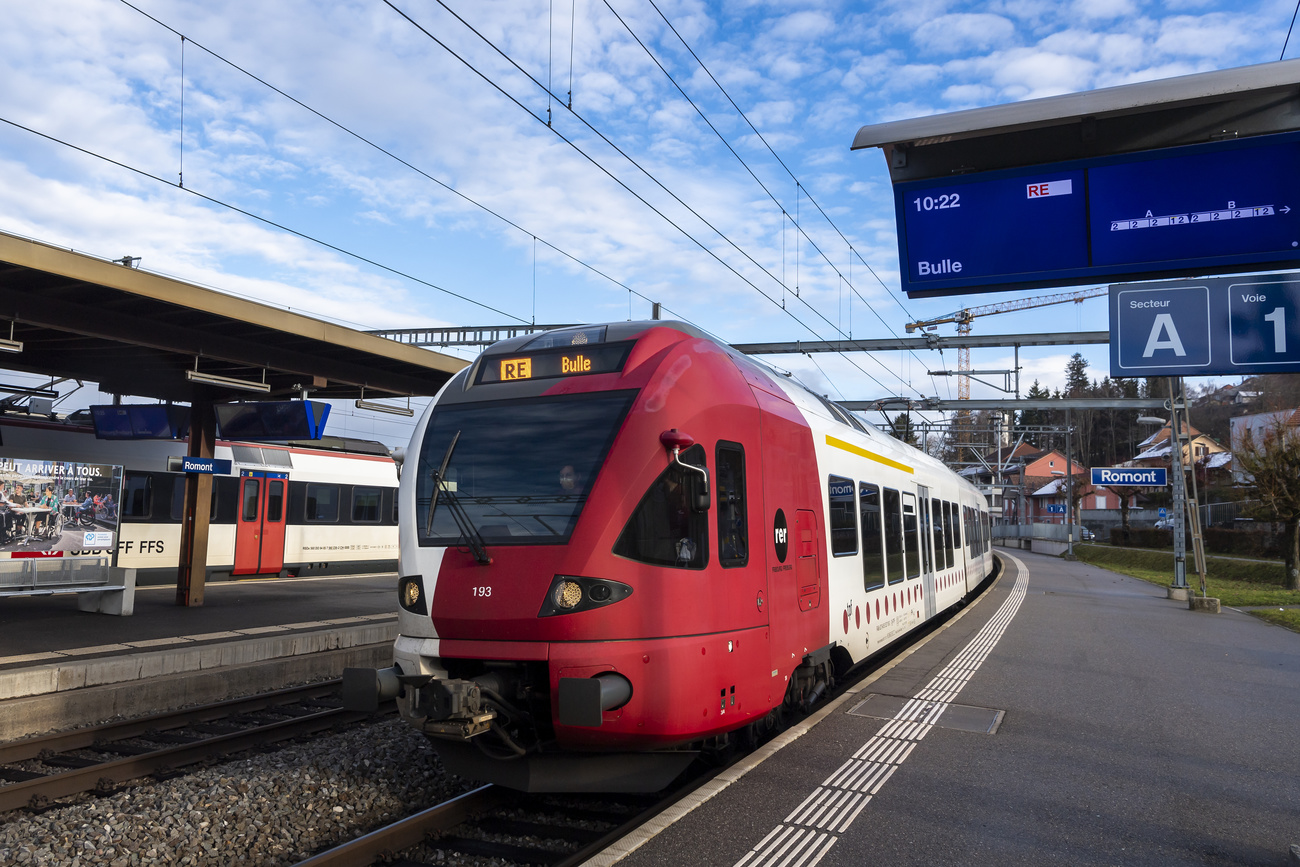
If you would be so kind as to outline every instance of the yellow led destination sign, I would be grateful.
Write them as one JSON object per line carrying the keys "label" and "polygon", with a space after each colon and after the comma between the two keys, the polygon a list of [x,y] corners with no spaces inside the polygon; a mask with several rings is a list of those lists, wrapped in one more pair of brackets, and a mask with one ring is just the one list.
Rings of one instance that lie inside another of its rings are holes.
{"label": "yellow led destination sign", "polygon": [[588,345],[538,351],[525,356],[489,357],[482,359],[476,382],[483,384],[557,378],[572,376],[616,372],[622,369],[632,344],[628,342]]}
{"label": "yellow led destination sign", "polygon": [[515,358],[500,361],[500,380],[504,381],[532,379],[532,366],[530,358]]}

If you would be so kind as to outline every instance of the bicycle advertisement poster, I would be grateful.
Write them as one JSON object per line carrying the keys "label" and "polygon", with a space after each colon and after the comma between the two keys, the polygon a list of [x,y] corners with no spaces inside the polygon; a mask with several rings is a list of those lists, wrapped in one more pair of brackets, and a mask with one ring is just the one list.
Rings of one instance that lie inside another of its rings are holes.
{"label": "bicycle advertisement poster", "polygon": [[0,457],[0,560],[42,557],[114,556],[119,533],[120,511],[124,471],[122,466],[64,461],[49,461]]}

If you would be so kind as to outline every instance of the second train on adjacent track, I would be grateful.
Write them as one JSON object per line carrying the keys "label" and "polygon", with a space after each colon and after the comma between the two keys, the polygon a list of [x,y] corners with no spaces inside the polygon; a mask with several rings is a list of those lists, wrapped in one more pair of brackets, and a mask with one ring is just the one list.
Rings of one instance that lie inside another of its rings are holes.
{"label": "second train on adjacent track", "polygon": [[430,737],[448,768],[463,775],[529,790],[654,790],[667,783],[701,751],[766,732],[793,706],[811,706],[841,674],[964,599],[992,570],[988,510],[978,490],[940,463],[687,324],[658,321],[614,323],[528,335],[496,344],[450,381],[430,406],[410,443],[400,489],[399,632],[392,669],[348,671],[348,701],[359,707],[395,695],[406,720]]}

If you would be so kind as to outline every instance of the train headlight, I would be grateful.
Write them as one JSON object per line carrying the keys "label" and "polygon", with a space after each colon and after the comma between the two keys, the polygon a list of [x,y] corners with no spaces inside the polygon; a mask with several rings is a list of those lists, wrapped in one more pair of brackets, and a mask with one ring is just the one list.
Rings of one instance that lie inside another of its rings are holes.
{"label": "train headlight", "polygon": [[557,608],[570,610],[576,607],[581,601],[583,596],[582,587],[576,581],[566,580],[558,583],[553,592],[552,597]]}
{"label": "train headlight", "polygon": [[422,583],[422,575],[400,577],[398,589],[399,603],[402,608],[415,614],[426,615],[428,612],[423,594]]}
{"label": "train headlight", "polygon": [[581,612],[621,601],[632,594],[633,588],[621,582],[604,579],[575,576],[555,575],[537,616],[544,617]]}

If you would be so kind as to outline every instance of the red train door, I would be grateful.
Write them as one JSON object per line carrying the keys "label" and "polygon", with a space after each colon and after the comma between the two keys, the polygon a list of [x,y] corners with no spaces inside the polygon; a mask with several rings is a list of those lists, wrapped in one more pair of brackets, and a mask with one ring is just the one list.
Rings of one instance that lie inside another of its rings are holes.
{"label": "red train door", "polygon": [[816,515],[812,510],[796,510],[795,545],[795,574],[799,592],[799,607],[802,612],[820,607],[820,582]]}
{"label": "red train door", "polygon": [[287,474],[245,470],[241,476],[239,508],[236,526],[235,563],[231,573],[237,575],[278,573],[283,567],[286,514]]}

